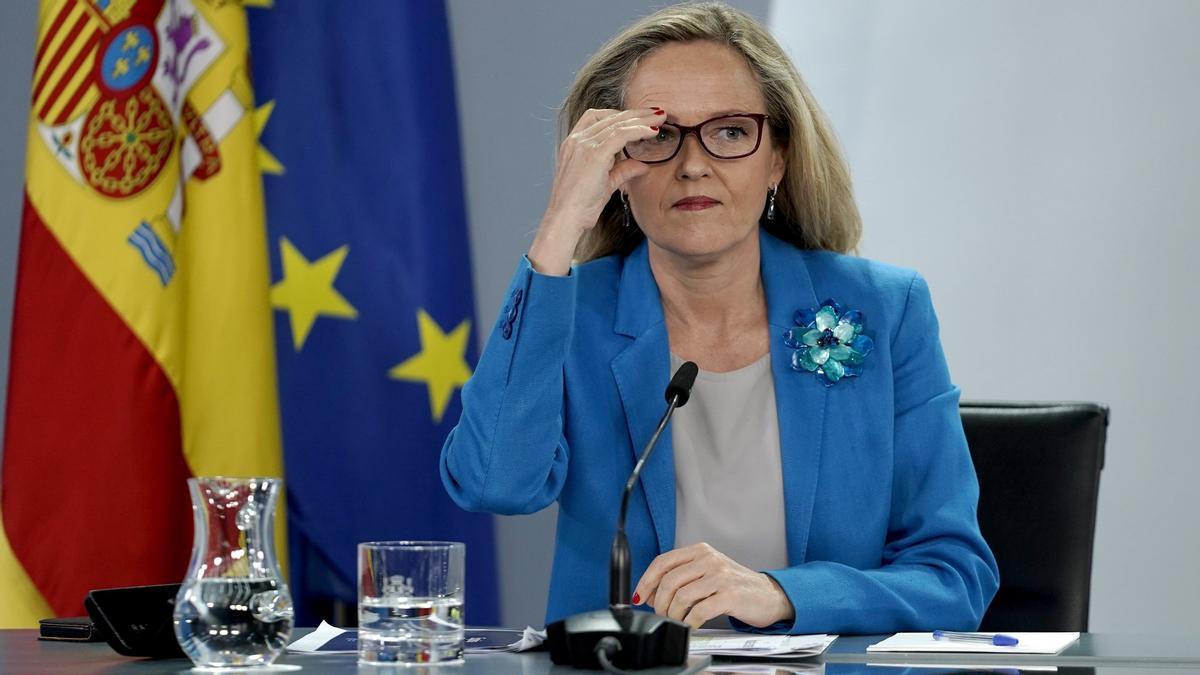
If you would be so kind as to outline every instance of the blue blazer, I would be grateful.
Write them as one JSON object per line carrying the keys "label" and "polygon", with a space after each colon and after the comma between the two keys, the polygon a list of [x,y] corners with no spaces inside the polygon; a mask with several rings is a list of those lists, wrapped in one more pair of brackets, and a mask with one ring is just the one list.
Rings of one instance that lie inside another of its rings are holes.
{"label": "blue blazer", "polygon": [[[908,630],[975,629],[998,586],[998,568],[977,526],[978,485],[960,421],[957,388],[951,385],[927,285],[918,274],[855,257],[798,249],[762,231],[760,260],[772,337],[770,349],[781,444],[788,568],[765,571],[777,581],[795,608],[795,620],[768,627],[767,631],[801,633],[878,633]],[[559,515],[546,622],[607,606],[609,550],[625,481],[664,409],[663,391],[670,376],[668,337],[645,242],[627,257],[611,256],[578,266],[563,278],[538,274],[523,258],[472,378],[462,389],[463,414],[444,444],[440,460],[442,480],[452,499],[464,509],[509,514],[533,513],[558,500]],[[845,378],[827,389],[813,373],[793,371],[782,336],[799,308],[814,308],[829,297],[864,314],[865,331],[876,344],[859,377]],[[674,462],[669,425],[631,500],[627,526],[635,584],[655,556],[674,548],[676,515]]]}

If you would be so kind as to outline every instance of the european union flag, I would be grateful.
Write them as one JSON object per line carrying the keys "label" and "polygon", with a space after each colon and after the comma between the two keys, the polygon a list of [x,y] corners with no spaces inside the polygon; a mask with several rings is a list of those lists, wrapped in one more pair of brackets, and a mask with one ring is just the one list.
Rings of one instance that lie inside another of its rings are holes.
{"label": "european union flag", "polygon": [[356,543],[384,539],[449,539],[467,542],[467,621],[478,626],[499,624],[492,517],[460,511],[443,492],[437,466],[439,449],[460,411],[458,393],[475,364],[473,302],[447,14],[443,2],[379,2],[282,2],[249,12],[253,72],[272,257],[272,271],[293,591],[297,599],[298,625],[316,625],[315,607],[334,599],[353,605],[356,598]]}

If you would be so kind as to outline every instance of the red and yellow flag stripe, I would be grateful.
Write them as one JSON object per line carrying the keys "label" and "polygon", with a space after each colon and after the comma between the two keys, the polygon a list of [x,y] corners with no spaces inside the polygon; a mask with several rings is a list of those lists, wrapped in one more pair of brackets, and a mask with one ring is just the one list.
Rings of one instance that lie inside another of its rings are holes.
{"label": "red and yellow flag stripe", "polygon": [[240,4],[152,0],[43,0],[30,115],[26,194],[17,282],[2,486],[3,531],[0,535],[0,626],[28,625],[41,616],[81,614],[83,597],[90,588],[179,581],[191,550],[191,519],[185,479],[192,475],[282,475],[265,230],[244,12]]}

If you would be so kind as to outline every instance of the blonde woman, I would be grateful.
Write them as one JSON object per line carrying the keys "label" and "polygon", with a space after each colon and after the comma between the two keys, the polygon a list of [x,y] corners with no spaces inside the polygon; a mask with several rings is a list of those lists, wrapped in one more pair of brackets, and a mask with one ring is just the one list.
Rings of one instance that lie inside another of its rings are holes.
{"label": "blonde woman", "polygon": [[475,373],[462,392],[463,414],[441,453],[442,482],[462,508],[508,514],[529,513],[560,503],[547,621],[606,606],[609,548],[625,480],[662,411],[664,386],[678,364],[693,360],[701,370],[687,407],[679,409],[643,474],[630,506],[628,528],[636,588],[630,603],[693,624],[783,632],[875,633],[939,628],[975,629],[998,586],[997,568],[975,520],[978,488],[958,414],[958,389],[951,384],[926,283],[916,273],[853,257],[861,229],[846,168],[829,127],[798,73],[775,41],[753,18],[720,4],[671,6],[636,23],[601,49],[580,71],[561,112],[564,134],[547,209],[529,252],[520,262]]}

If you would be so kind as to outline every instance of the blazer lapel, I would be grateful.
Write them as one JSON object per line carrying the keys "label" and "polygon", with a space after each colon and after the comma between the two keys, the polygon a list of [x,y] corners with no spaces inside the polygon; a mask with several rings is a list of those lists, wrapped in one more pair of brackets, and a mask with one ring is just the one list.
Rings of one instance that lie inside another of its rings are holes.
{"label": "blazer lapel", "polygon": [[815,307],[819,303],[802,252],[762,231],[760,236],[762,272],[770,327],[770,350],[780,436],[789,565],[797,565],[805,561],[819,471],[825,413],[826,388],[807,372],[797,372],[791,368],[791,351],[783,343],[783,332],[794,325],[793,315],[797,309]]}
{"label": "blazer lapel", "polygon": [[[623,405],[635,462],[653,433],[665,408],[664,391],[670,375],[669,347],[658,290],[649,265],[647,246],[644,242],[625,260],[618,293],[614,331],[634,339],[629,346],[617,355],[610,364]],[[675,480],[671,429],[669,424],[659,440],[655,451],[644,467],[640,479],[640,487],[646,499],[661,553],[674,548],[675,518]]]}

